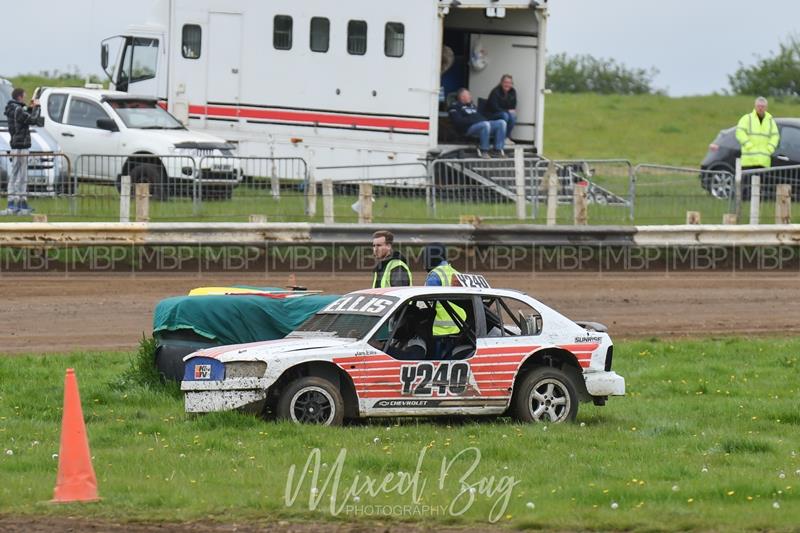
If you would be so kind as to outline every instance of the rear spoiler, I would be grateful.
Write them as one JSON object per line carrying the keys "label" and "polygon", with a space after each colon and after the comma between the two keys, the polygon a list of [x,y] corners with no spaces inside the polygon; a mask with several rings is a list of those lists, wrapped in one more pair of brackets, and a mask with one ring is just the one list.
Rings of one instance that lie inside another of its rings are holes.
{"label": "rear spoiler", "polygon": [[574,322],[588,331],[592,331],[606,333],[608,332],[608,328],[603,324],[595,322],[589,321],[576,321]]}

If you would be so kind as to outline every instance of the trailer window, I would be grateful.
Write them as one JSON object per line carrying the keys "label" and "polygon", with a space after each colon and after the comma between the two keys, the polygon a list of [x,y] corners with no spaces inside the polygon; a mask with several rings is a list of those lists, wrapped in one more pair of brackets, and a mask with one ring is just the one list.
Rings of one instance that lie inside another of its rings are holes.
{"label": "trailer window", "polygon": [[183,26],[182,33],[182,54],[183,58],[192,59],[197,59],[200,57],[201,47],[201,28],[199,25],[191,24],[187,24]]}
{"label": "trailer window", "polygon": [[386,57],[402,57],[404,53],[404,24],[395,22],[387,22],[385,28],[385,36],[384,49]]}
{"label": "trailer window", "polygon": [[367,50],[367,25],[366,21],[360,20],[350,20],[348,24],[348,36],[347,45],[348,53],[352,55],[364,55]]}
{"label": "trailer window", "polygon": [[330,24],[329,19],[322,17],[312,17],[310,24],[310,49],[315,52],[320,52],[324,53],[328,51],[329,47],[329,36]]}
{"label": "trailer window", "polygon": [[290,50],[292,46],[292,40],[293,20],[291,16],[281,15],[276,15],[274,19],[273,44],[275,49],[282,50]]}

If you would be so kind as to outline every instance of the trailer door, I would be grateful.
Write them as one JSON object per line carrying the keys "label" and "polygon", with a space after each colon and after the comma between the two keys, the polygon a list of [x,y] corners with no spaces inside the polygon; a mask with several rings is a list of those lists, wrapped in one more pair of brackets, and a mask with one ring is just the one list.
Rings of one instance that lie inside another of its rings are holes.
{"label": "trailer door", "polygon": [[211,12],[209,16],[209,35],[207,81],[207,100],[211,103],[221,103],[238,105],[240,96],[240,81],[242,30],[241,14],[221,13]]}
{"label": "trailer door", "polygon": [[496,35],[472,33],[470,44],[470,50],[478,46],[486,51],[488,60],[481,71],[471,70],[469,77],[469,87],[474,99],[487,98],[492,89],[498,84],[502,75],[508,73],[512,74],[518,98],[517,123],[512,136],[516,139],[526,141],[534,141],[536,73],[538,38],[529,36]]}

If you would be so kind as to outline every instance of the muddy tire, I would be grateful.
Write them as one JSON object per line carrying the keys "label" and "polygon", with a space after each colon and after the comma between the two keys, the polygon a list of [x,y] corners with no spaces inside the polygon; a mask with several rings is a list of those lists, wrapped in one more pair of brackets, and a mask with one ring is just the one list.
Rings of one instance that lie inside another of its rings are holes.
{"label": "muddy tire", "polygon": [[341,426],[344,418],[344,403],[341,393],[335,385],[326,379],[318,377],[311,376],[297,379],[288,385],[281,394],[277,407],[277,418],[285,420],[289,420],[299,424],[315,424],[333,426]]}

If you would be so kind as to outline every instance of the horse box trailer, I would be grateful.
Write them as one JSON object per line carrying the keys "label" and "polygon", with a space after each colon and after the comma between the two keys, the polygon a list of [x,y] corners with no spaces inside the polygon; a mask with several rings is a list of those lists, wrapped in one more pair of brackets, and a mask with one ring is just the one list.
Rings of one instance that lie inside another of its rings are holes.
{"label": "horse box trailer", "polygon": [[345,0],[157,0],[146,24],[129,27],[126,34],[104,40],[101,47],[101,63],[116,90],[158,97],[171,113],[192,129],[206,130],[237,145],[241,156],[303,157],[317,165],[373,165],[416,162],[461,146],[475,146],[475,141],[462,138],[450,127],[446,109],[460,86],[470,89],[474,99],[485,98],[506,72],[513,76],[518,98],[518,123],[512,135],[517,142],[542,152],[544,106],[546,3],[528,0]]}

